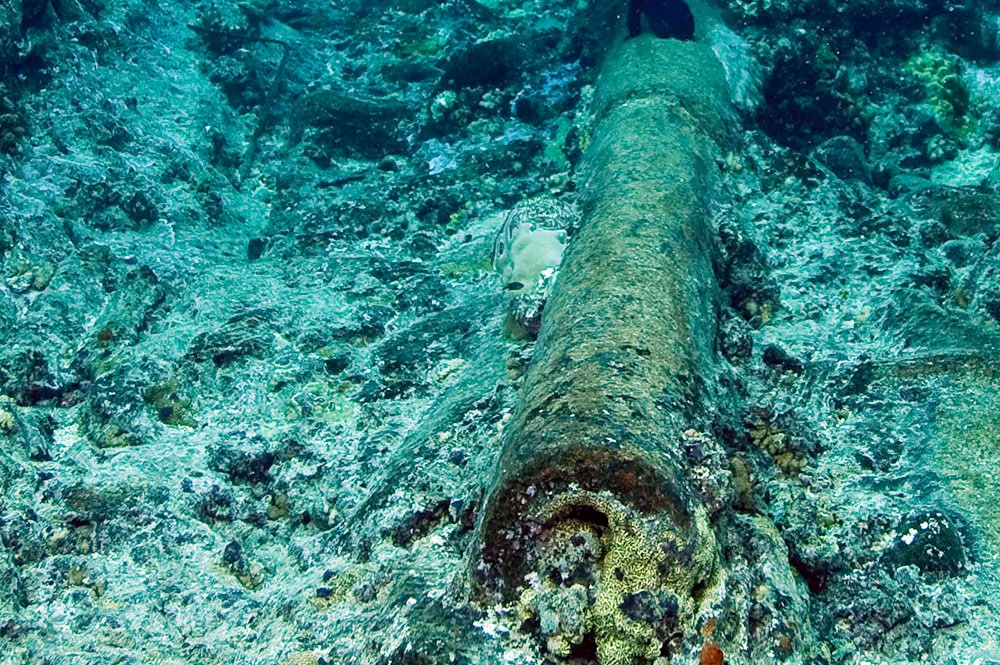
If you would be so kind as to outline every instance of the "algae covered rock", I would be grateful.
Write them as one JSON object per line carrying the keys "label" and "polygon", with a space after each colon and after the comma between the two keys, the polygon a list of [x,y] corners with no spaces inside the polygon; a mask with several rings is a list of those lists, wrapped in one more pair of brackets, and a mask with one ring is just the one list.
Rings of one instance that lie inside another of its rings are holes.
{"label": "algae covered rock", "polygon": [[405,145],[398,126],[411,114],[408,105],[394,98],[369,98],[334,90],[320,90],[303,95],[296,103],[292,119],[292,144],[305,139],[307,130],[312,130],[307,141],[336,153],[375,158],[400,150]]}
{"label": "algae covered rock", "polygon": [[923,572],[947,576],[953,576],[965,572],[968,566],[962,537],[955,520],[938,511],[924,511],[911,514],[900,521],[894,533],[893,539],[884,554],[883,563],[892,569],[908,565],[915,566]]}
{"label": "algae covered rock", "polygon": [[22,18],[22,4],[20,0],[11,0],[0,5],[0,76],[6,76],[8,69],[15,61],[15,55],[17,51],[17,43],[21,36],[20,29]]}
{"label": "algae covered rock", "polygon": [[442,81],[447,85],[454,88],[479,87],[498,87],[508,84],[517,74],[525,60],[525,47],[517,39],[509,37],[480,41],[454,54],[445,61]]}

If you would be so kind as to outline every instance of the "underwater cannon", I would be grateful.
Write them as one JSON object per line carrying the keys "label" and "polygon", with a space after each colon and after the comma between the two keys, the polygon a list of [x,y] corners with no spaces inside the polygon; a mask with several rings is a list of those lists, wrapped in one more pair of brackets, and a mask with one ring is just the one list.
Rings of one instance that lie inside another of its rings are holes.
{"label": "underwater cannon", "polygon": [[[625,40],[624,21],[618,20],[595,84],[591,138],[581,165],[581,226],[567,250],[552,297],[547,304],[534,354],[479,523],[479,551],[473,571],[475,593],[480,599],[579,608],[578,625],[548,628],[549,650],[569,654],[591,649],[601,664],[657,657],[665,640],[682,630],[718,568],[715,538],[706,513],[684,473],[684,437],[709,436],[716,393],[714,363],[717,287],[712,268],[712,225],[718,157],[727,149],[735,123],[722,66],[707,43],[643,36]],[[704,9],[694,5],[696,16],[703,22]]]}

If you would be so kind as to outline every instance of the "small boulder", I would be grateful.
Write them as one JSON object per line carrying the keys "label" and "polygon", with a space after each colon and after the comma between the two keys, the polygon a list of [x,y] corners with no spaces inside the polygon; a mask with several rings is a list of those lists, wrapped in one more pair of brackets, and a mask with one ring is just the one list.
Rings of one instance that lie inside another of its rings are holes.
{"label": "small boulder", "polygon": [[856,180],[868,185],[872,184],[872,174],[866,159],[863,146],[856,140],[848,136],[836,136],[825,141],[815,148],[813,152],[813,158],[842,180]]}

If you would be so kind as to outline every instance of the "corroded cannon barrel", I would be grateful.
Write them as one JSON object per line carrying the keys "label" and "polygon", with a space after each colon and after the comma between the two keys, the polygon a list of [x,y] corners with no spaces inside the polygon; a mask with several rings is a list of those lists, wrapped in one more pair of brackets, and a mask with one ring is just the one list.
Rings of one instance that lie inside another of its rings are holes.
{"label": "corroded cannon barrel", "polygon": [[[716,282],[711,268],[713,185],[717,157],[725,150],[733,122],[722,65],[705,41],[662,40],[649,35],[626,40],[621,25],[603,62],[595,87],[592,139],[583,159],[582,226],[567,250],[551,300],[547,305],[532,364],[525,377],[519,406],[512,420],[492,490],[485,503],[480,524],[481,553],[474,574],[480,597],[511,600],[534,574],[551,574],[548,560],[566,562],[568,550],[590,549],[579,557],[594,559],[593,583],[611,600],[594,602],[607,632],[629,632],[628,619],[611,618],[624,598],[656,587],[671,590],[681,603],[712,574],[715,547],[711,530],[684,476],[681,445],[685,432],[707,424],[713,399]],[[614,634],[605,634],[605,646],[615,640]]]}

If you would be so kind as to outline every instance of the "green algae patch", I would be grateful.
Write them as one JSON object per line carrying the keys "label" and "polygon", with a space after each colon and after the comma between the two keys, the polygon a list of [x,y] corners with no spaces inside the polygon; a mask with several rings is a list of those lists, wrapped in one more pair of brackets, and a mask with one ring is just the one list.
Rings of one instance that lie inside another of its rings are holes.
{"label": "green algae patch", "polygon": [[1000,515],[995,508],[1000,502],[1000,475],[996,472],[1000,461],[1000,379],[995,370],[984,368],[975,373],[962,376],[946,393],[937,411],[934,433],[937,444],[938,464],[950,483],[954,497],[982,528],[993,559],[1000,557]]}
{"label": "green algae patch", "polygon": [[164,382],[151,386],[144,391],[143,396],[144,400],[156,409],[158,419],[165,424],[172,426],[195,428],[197,424],[192,412],[192,402],[181,394],[176,379],[170,379]]}
{"label": "green algae patch", "polygon": [[958,58],[939,49],[933,49],[911,56],[904,65],[904,72],[918,81],[924,87],[925,101],[935,114],[949,126],[956,129],[961,128],[965,121],[966,115],[970,108],[970,92],[961,76],[961,63]]}

